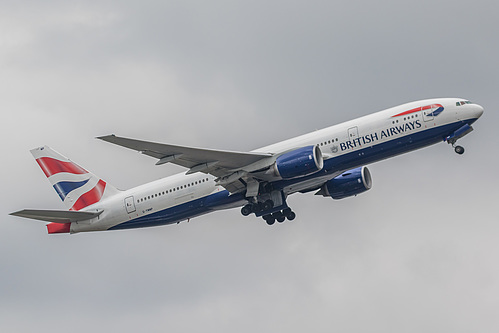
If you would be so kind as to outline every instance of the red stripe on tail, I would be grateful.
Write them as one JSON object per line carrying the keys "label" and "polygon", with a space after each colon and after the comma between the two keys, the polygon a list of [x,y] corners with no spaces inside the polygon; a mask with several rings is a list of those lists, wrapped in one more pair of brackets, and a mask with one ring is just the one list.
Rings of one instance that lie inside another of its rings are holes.
{"label": "red stripe on tail", "polygon": [[46,225],[49,234],[60,233],[69,233],[70,231],[70,229],[71,223],[50,223]]}
{"label": "red stripe on tail", "polygon": [[99,180],[98,184],[93,188],[89,191],[80,196],[73,206],[70,210],[77,211],[78,211],[99,201],[100,201],[101,198],[104,192],[106,186],[106,182],[102,180]]}
{"label": "red stripe on tail", "polygon": [[36,160],[40,167],[43,171],[47,177],[49,177],[55,174],[63,172],[77,174],[84,174],[89,172],[75,164],[71,162],[66,162],[58,160],[53,158],[47,157],[37,158]]}

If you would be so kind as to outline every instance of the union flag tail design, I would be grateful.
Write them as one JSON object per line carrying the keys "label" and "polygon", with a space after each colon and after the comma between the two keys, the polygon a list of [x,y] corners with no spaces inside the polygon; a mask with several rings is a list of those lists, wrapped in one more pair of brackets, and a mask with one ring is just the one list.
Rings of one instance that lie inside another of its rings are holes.
{"label": "union flag tail design", "polygon": [[114,187],[47,146],[30,150],[42,170],[67,208],[74,211],[78,211],[86,207],[98,202],[104,198],[119,192]]}

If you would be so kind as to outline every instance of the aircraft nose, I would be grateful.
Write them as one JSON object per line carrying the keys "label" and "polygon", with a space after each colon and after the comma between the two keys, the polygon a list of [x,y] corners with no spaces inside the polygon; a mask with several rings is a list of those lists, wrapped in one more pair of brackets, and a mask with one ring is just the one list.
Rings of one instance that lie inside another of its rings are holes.
{"label": "aircraft nose", "polygon": [[474,112],[476,117],[476,118],[480,118],[482,115],[484,111],[484,108],[481,106],[477,104],[476,103]]}

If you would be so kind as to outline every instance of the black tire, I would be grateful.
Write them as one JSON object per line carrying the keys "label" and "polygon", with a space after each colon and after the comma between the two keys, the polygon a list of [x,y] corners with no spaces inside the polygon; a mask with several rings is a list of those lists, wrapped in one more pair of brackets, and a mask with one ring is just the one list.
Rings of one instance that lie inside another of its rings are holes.
{"label": "black tire", "polygon": [[269,209],[273,208],[274,204],[272,200],[267,200],[263,203],[262,210],[264,211],[271,210]]}
{"label": "black tire", "polygon": [[456,146],[455,148],[455,152],[460,155],[462,155],[465,151],[465,149],[461,146]]}
{"label": "black tire", "polygon": [[272,215],[268,215],[264,217],[265,220],[268,225],[273,225],[275,222],[275,220],[273,216]]}
{"label": "black tire", "polygon": [[251,214],[252,212],[252,205],[250,204],[248,204],[244,206],[241,209],[241,213],[243,216],[247,216]]}
{"label": "black tire", "polygon": [[291,211],[292,212],[288,212],[290,213],[286,215],[286,218],[290,221],[294,220],[296,218],[296,214],[295,213]]}
{"label": "black tire", "polygon": [[283,212],[277,212],[273,214],[273,217],[280,223],[284,222],[285,218],[285,216],[281,213]]}
{"label": "black tire", "polygon": [[253,213],[257,213],[261,211],[262,209],[262,205],[259,203],[255,203],[257,204],[253,204],[252,207],[252,211]]}

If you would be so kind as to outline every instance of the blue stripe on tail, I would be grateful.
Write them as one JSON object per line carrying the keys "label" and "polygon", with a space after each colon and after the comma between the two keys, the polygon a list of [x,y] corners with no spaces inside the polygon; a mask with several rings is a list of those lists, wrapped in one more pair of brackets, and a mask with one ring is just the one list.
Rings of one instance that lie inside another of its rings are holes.
{"label": "blue stripe on tail", "polygon": [[60,197],[62,201],[64,201],[67,195],[72,191],[85,185],[89,180],[89,179],[86,180],[78,182],[62,181],[58,183],[57,183],[53,186],[56,191]]}

